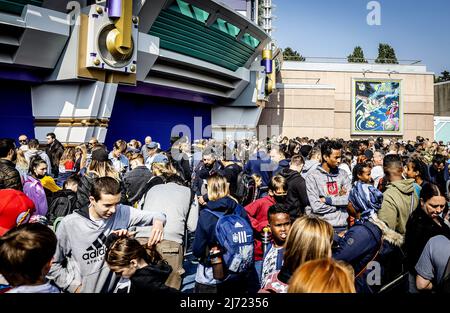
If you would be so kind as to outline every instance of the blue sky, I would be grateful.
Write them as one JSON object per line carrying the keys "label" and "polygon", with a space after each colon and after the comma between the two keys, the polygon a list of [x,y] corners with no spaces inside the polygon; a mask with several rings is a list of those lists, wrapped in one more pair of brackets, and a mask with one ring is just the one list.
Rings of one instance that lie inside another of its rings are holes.
{"label": "blue sky", "polygon": [[274,13],[278,18],[273,25],[278,29],[272,34],[279,46],[283,48],[290,46],[306,57],[345,57],[351,53],[357,44],[363,48],[366,58],[376,58],[378,54],[378,43],[387,43],[394,47],[398,60],[420,60],[427,65],[427,69],[438,74],[445,69],[450,70],[450,0],[379,0],[381,7],[381,26],[368,26],[366,19],[370,12],[366,7],[370,0],[273,0],[277,7]]}

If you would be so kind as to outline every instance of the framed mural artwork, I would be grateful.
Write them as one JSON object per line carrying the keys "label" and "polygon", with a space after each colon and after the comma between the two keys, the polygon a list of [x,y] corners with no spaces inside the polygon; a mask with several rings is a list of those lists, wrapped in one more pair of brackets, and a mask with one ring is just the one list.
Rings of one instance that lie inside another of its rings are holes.
{"label": "framed mural artwork", "polygon": [[353,94],[352,105],[352,118],[351,135],[402,135],[403,131],[403,101],[401,89],[401,80],[365,79],[352,79]]}

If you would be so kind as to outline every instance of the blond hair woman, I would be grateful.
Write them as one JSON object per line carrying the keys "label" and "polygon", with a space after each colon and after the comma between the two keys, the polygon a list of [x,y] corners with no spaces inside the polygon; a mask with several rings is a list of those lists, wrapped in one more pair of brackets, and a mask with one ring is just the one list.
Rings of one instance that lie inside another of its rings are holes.
{"label": "blond hair woman", "polygon": [[75,161],[74,170],[77,174],[78,173],[83,169],[86,168],[87,160],[87,148],[85,144],[78,145],[80,146],[75,147]]}
{"label": "blond hair woman", "polygon": [[27,175],[29,167],[29,165],[26,159],[24,154],[24,150],[20,149],[16,149],[17,153],[16,166],[16,168],[21,176],[22,184],[25,179]]}
{"label": "blond hair woman", "polygon": [[263,282],[263,287],[259,292],[265,292],[286,293],[288,288],[288,283],[294,271],[307,261],[331,257],[332,252],[331,249],[333,238],[333,227],[327,222],[317,217],[311,216],[303,216],[295,221],[291,227],[289,234],[286,241],[283,263],[281,270],[270,274],[265,282]]}
{"label": "blond hair woman", "polygon": [[174,168],[169,164],[166,156],[162,155],[157,155],[154,160],[151,164],[151,171],[153,176],[150,179],[135,198],[140,202],[135,205],[142,209],[143,209],[147,192],[152,188],[157,185],[164,184],[169,182],[173,182],[178,184],[183,185],[183,181]]}
{"label": "blond hair woman", "polygon": [[336,261],[330,258],[314,260],[305,263],[296,270],[289,283],[288,292],[291,293],[355,293],[354,276],[353,268],[341,261]]}
{"label": "blond hair woman", "polygon": [[73,171],[75,164],[75,149],[72,147],[67,147],[64,151],[61,157],[59,165],[59,171],[60,173],[64,173],[67,171]]}
{"label": "blond hair woman", "polygon": [[214,278],[213,267],[209,261],[209,253],[219,247],[218,246],[215,237],[215,230],[218,219],[216,215],[234,214],[238,215],[244,219],[250,224],[245,209],[234,199],[229,196],[229,185],[225,177],[216,174],[211,176],[207,180],[207,185],[208,201],[205,209],[200,211],[197,227],[192,250],[194,256],[199,259],[195,280],[195,293],[218,293],[222,294],[232,292],[237,293],[246,291],[248,279],[247,273],[235,274],[226,274],[222,279]]}

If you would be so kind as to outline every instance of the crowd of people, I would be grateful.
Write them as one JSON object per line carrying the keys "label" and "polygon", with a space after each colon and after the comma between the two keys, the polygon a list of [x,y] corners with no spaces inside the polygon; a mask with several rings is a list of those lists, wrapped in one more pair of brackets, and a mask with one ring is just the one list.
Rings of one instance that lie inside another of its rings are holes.
{"label": "crowd of people", "polygon": [[46,145],[22,135],[16,139],[0,139],[0,293],[50,293],[59,292],[80,293],[180,293],[185,271],[183,265],[188,249],[198,261],[194,293],[387,293],[450,292],[450,245],[449,198],[450,194],[449,157],[450,145],[419,137],[413,142],[380,137],[356,140],[273,137],[259,141],[256,136],[243,140],[228,138],[223,141],[204,139],[191,141],[185,137],[173,139],[168,150],[147,136],[142,144],[139,140],[117,140],[110,149],[94,138],[79,146],[61,145],[53,132],[46,135]]}

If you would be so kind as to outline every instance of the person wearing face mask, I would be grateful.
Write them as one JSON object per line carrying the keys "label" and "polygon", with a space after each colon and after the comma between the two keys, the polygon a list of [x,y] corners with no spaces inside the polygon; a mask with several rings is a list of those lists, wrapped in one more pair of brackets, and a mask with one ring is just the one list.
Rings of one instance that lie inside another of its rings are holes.
{"label": "person wearing face mask", "polygon": [[48,209],[48,204],[45,190],[40,180],[40,179],[45,177],[47,170],[47,165],[46,161],[37,156],[38,157],[33,157],[30,161],[29,171],[24,181],[23,186],[23,192],[32,200],[35,205],[35,210],[33,215],[37,215],[46,216]]}
{"label": "person wearing face mask", "polygon": [[432,237],[440,235],[444,236],[450,240],[450,229],[441,216],[446,206],[446,198],[438,186],[430,183],[425,183],[421,191],[420,198],[420,205],[411,215],[406,225],[405,243],[406,249],[408,269],[410,273],[410,292],[416,292],[415,280],[416,274],[415,267],[426,244]]}
{"label": "person wearing face mask", "polygon": [[14,139],[0,139],[0,189],[14,189],[22,191],[23,188],[20,174],[15,167],[14,161],[15,163],[17,156],[15,148]]}
{"label": "person wearing face mask", "polygon": [[268,224],[268,211],[271,206],[278,203],[284,205],[287,194],[287,181],[282,175],[276,175],[270,179],[268,189],[269,187],[268,195],[249,204],[245,208],[253,229],[254,230],[255,246],[255,268],[260,280],[262,276],[263,256],[263,250],[262,239],[264,235],[263,230]]}

